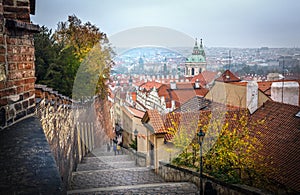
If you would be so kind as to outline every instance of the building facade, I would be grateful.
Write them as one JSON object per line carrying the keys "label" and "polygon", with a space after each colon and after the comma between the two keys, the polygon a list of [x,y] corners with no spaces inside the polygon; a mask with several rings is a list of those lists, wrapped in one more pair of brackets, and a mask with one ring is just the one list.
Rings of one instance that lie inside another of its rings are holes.
{"label": "building facade", "polygon": [[206,57],[203,46],[202,42],[202,38],[200,41],[200,46],[198,46],[197,39],[195,41],[195,45],[193,49],[192,55],[187,58],[185,64],[185,77],[192,77],[199,74],[205,70],[207,65]]}

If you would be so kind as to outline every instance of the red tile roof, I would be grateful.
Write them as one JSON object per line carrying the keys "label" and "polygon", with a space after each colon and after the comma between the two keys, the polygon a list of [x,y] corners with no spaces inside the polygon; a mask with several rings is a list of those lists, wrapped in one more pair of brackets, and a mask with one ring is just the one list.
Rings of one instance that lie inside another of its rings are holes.
{"label": "red tile roof", "polygon": [[176,83],[176,89],[168,89],[168,90],[171,94],[169,95],[173,98],[172,99],[181,104],[196,96],[200,96],[203,97],[208,93],[208,89],[202,87],[195,89],[193,84],[191,83]]}
{"label": "red tile roof", "polygon": [[149,81],[147,82],[146,82],[140,85],[140,87],[144,88],[147,92],[148,91],[152,89],[154,87],[157,89],[161,87],[161,86],[164,84],[153,81]]}
{"label": "red tile roof", "polygon": [[[195,112],[183,112],[185,113],[175,112],[169,113],[163,116],[163,120],[165,125],[166,132],[167,132],[171,129],[173,129],[177,130],[174,124],[178,124],[177,128],[182,129],[182,128],[186,130],[187,134],[192,136],[194,137],[190,137],[193,139],[196,134],[197,133],[199,124],[203,124],[209,122],[208,118],[210,113],[212,112],[208,111],[204,111],[198,112],[199,111]],[[173,135],[168,133],[166,134],[165,135],[165,139],[166,141],[170,141],[173,139]]]}
{"label": "red tile roof", "polygon": [[137,117],[142,119],[145,113],[146,112],[130,107],[127,108],[129,109],[132,114],[133,112],[133,115]]}
{"label": "red tile roof", "polygon": [[233,74],[230,70],[226,70],[223,74],[222,72],[222,75],[216,79],[216,81],[228,83],[229,82],[237,82],[241,81],[238,77]]}
{"label": "red tile roof", "polygon": [[149,120],[151,124],[155,134],[164,133],[166,133],[163,121],[160,114],[157,110],[147,110],[143,118],[142,117],[142,122],[145,123],[149,123]]}
{"label": "red tile roof", "polygon": [[192,83],[196,83],[194,82],[198,79],[199,82],[200,80],[200,83],[204,86],[209,83],[210,83],[214,80],[216,79],[217,73],[218,72],[207,71],[203,71],[203,72],[193,77],[191,80]]}
{"label": "red tile roof", "polygon": [[265,123],[266,129],[259,129],[262,136],[257,135],[263,144],[263,150],[260,151],[262,155],[270,155],[274,164],[268,163],[277,170],[272,176],[274,179],[292,189],[296,190],[300,193],[300,123],[300,118],[295,115],[300,111],[300,107],[271,101],[267,101],[264,105],[257,110],[252,116],[252,119],[256,120],[261,119],[265,119]]}

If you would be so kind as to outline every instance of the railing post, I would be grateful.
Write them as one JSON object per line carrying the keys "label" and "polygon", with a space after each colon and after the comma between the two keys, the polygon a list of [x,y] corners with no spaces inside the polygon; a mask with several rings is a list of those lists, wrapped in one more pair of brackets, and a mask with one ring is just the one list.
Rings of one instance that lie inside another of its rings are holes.
{"label": "railing post", "polygon": [[91,134],[92,138],[91,136],[92,140],[92,149],[96,148],[95,147],[94,138],[94,123],[92,123],[92,129]]}
{"label": "railing post", "polygon": [[84,122],[84,127],[85,141],[85,156],[88,152],[88,137],[87,128],[87,124],[88,123]]}
{"label": "railing post", "polygon": [[77,138],[78,148],[78,152],[79,162],[80,162],[82,158],[81,147],[81,135],[79,122],[77,122],[76,126],[77,134]]}

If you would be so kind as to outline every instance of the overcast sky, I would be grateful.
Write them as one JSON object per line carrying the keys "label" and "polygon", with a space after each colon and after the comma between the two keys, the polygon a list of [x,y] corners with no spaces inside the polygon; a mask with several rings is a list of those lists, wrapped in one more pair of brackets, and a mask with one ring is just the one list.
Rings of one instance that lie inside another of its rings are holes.
{"label": "overcast sky", "polygon": [[32,17],[32,21],[37,24],[46,26],[55,29],[58,22],[67,20],[67,16],[74,14],[84,22],[89,21],[97,26],[110,37],[122,31],[134,28],[148,26],[155,26],[167,28],[184,33],[193,38],[197,37],[203,39],[204,44],[208,47],[260,47],[264,46],[273,47],[300,47],[300,0],[62,0],[36,0],[36,14]]}

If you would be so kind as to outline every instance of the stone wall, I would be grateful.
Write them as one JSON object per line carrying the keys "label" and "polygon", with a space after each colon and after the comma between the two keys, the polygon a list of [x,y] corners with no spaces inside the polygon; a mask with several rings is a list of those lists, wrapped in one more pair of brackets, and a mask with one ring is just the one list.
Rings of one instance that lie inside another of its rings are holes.
{"label": "stone wall", "polygon": [[[243,185],[231,184],[226,183],[218,180],[205,174],[203,174],[202,184],[204,192],[204,194],[208,194],[237,195],[242,195],[247,194],[251,195],[268,194],[268,193],[252,187]],[[157,173],[166,181],[173,182],[190,182],[195,183],[199,188],[200,184],[200,174],[195,172],[162,162],[160,160],[159,164],[159,168]]]}
{"label": "stone wall", "polygon": [[79,161],[78,139],[77,131],[75,130],[76,126],[76,110],[72,109],[72,101],[68,98],[61,95],[46,86],[42,85],[37,85],[35,93],[36,95],[36,113],[41,122],[46,137],[60,173],[61,179],[65,187],[68,186],[69,181],[71,177],[70,176],[72,172],[76,167]]}
{"label": "stone wall", "polygon": [[107,104],[100,104],[102,100],[97,100],[94,98],[87,99],[83,101],[79,102],[62,95],[50,88],[44,85],[35,85],[36,107],[36,113],[40,120],[45,134],[60,173],[63,182],[65,186],[69,186],[72,171],[76,169],[77,165],[85,155],[92,151],[96,147],[101,146],[109,140],[109,134],[108,130],[112,131],[111,122],[109,119],[110,115],[105,114],[110,111]]}
{"label": "stone wall", "polygon": [[33,5],[34,1],[24,0],[0,0],[0,129],[3,129],[29,116],[33,115],[35,104],[34,98],[35,93],[34,84],[35,80],[34,61],[34,52],[33,33],[39,32],[39,27],[30,23],[30,1]]}

